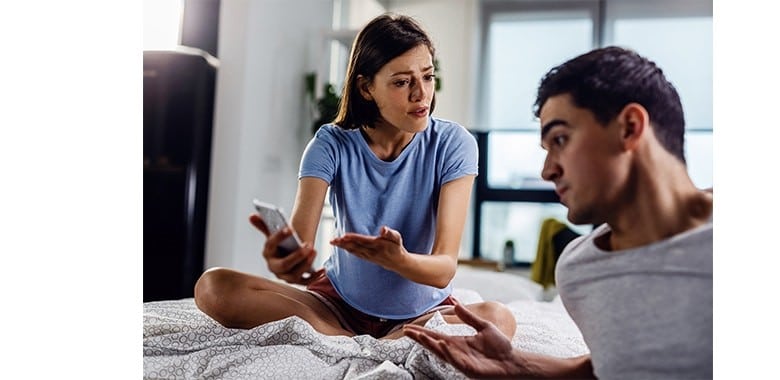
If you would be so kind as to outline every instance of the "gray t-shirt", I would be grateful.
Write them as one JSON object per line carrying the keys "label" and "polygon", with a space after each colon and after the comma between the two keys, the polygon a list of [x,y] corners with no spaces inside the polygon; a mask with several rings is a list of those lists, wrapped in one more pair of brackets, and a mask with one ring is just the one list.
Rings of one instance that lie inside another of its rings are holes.
{"label": "gray t-shirt", "polygon": [[556,281],[559,293],[568,312],[579,328],[590,350],[595,375],[600,379],[712,379],[712,312],[713,302],[712,279],[712,220],[707,224],[644,247],[619,251],[605,251],[594,245],[594,239],[611,231],[605,223],[590,234],[571,241],[562,254],[556,267]]}

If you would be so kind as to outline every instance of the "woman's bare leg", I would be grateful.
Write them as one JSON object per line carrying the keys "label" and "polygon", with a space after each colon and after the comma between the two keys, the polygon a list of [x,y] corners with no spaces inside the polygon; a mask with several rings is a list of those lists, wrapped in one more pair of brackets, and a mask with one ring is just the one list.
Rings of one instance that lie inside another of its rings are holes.
{"label": "woman's bare leg", "polygon": [[283,283],[224,268],[212,268],[202,274],[195,286],[194,298],[198,308],[224,326],[230,328],[252,328],[262,324],[283,319],[292,316],[298,316],[310,323],[319,332],[328,335],[340,335],[353,336],[354,334],[342,328],[335,315],[320,301],[308,292]]}
{"label": "woman's bare leg", "polygon": [[[477,315],[491,322],[511,340],[514,336],[517,325],[513,314],[505,305],[498,302],[489,301],[465,305],[465,307]],[[454,314],[454,309],[451,308],[441,312],[441,313],[446,322],[452,324],[461,324],[463,323],[458,316]],[[428,313],[414,320],[411,323],[423,326],[432,318],[434,313]],[[402,329],[399,329],[382,338],[385,339],[396,339],[404,335]]]}

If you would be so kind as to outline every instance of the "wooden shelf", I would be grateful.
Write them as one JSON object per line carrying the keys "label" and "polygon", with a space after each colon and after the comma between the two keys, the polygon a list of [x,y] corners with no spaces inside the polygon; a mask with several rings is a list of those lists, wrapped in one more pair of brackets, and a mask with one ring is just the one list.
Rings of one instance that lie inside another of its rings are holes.
{"label": "wooden shelf", "polygon": [[499,271],[503,270],[497,261],[481,259],[477,258],[477,259],[458,259],[458,265],[467,265],[480,268],[484,268]]}

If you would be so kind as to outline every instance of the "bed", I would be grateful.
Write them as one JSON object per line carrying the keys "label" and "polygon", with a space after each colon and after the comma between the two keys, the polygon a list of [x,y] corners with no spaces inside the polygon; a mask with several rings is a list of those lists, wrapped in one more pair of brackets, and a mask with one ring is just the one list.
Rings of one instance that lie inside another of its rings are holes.
{"label": "bed", "polygon": [[[367,335],[352,337],[322,335],[298,317],[292,317],[247,330],[225,328],[198,310],[192,298],[176,300],[148,302],[143,304],[143,377],[147,379],[465,379],[464,375],[439,359],[410,339],[379,340]],[[557,297],[545,302],[545,293],[539,285],[520,275],[461,266],[453,281],[454,294],[463,304],[492,299],[507,304],[517,320],[517,331],[512,342],[515,348],[562,357],[581,355],[588,352],[581,335]],[[448,325],[438,314],[425,325],[433,329],[461,335],[474,334],[472,327],[461,324]]]}

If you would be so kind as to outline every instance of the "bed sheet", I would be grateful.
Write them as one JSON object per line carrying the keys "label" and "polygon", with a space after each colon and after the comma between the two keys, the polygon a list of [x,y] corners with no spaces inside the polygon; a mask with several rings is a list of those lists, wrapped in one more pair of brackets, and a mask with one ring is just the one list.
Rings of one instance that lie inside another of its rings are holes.
{"label": "bed sheet", "polygon": [[518,300],[535,300],[539,301],[544,300],[547,294],[542,286],[522,274],[506,272],[500,272],[464,265],[460,265],[457,270],[452,282],[454,288],[463,290],[468,289],[476,291],[485,300],[507,303]]}
{"label": "bed sheet", "polygon": [[[148,302],[143,304],[143,375],[147,379],[465,379],[462,374],[408,338],[393,340],[379,340],[367,335],[353,337],[327,336],[319,333],[298,317],[292,317],[246,330],[225,328],[196,308],[193,298],[179,300]],[[514,347],[560,357],[569,357],[588,353],[580,334],[559,301],[543,302],[530,299],[519,299],[506,303],[515,316],[518,328],[512,342]],[[459,335],[474,334],[473,328],[462,324],[447,324],[438,313],[425,325],[433,329]],[[454,294],[465,303],[481,301],[482,297],[476,289],[456,288]]]}

